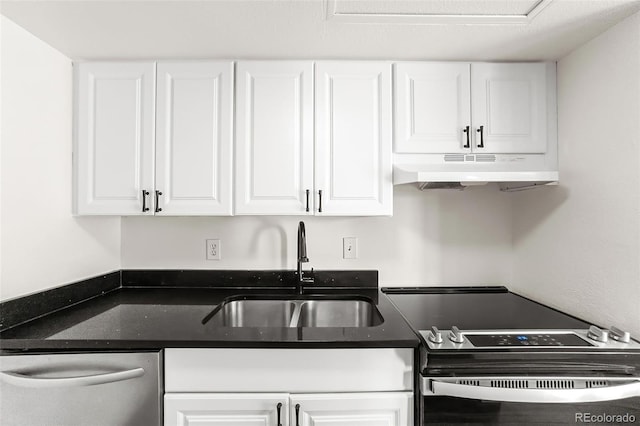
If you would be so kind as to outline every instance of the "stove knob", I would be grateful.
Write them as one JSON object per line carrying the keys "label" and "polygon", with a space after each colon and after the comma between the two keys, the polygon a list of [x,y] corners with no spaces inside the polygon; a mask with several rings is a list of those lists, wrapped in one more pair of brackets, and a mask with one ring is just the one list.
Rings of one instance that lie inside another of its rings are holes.
{"label": "stove knob", "polygon": [[603,330],[596,326],[591,326],[588,331],[588,332],[587,336],[591,339],[595,341],[604,343],[607,342],[608,338],[608,332],[607,330]]}
{"label": "stove knob", "polygon": [[451,341],[455,343],[462,343],[464,342],[464,338],[457,326],[453,326],[448,336]]}
{"label": "stove knob", "polygon": [[442,337],[442,333],[439,331],[437,327],[433,326],[428,336],[429,341],[430,341],[436,344],[441,344],[443,341]]}
{"label": "stove knob", "polygon": [[610,329],[610,334],[612,339],[623,343],[629,343],[630,341],[630,333],[619,329],[619,328],[612,326]]}

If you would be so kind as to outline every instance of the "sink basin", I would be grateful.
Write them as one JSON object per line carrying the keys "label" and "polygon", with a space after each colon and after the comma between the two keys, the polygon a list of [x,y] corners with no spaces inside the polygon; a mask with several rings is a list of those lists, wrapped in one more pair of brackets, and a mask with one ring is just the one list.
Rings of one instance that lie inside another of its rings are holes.
{"label": "sink basin", "polygon": [[299,299],[293,300],[271,299],[241,299],[228,300],[222,304],[218,310],[212,313],[214,322],[226,327],[288,327],[292,328],[301,327],[373,327],[383,323],[383,319],[374,304],[367,300],[361,299]]}
{"label": "sink basin", "polygon": [[303,302],[300,309],[300,314],[298,324],[299,327],[370,327],[379,325],[383,322],[380,314],[376,307],[370,302],[362,300],[314,300]]}
{"label": "sink basin", "polygon": [[228,327],[288,327],[296,305],[294,302],[286,300],[232,300],[224,303],[216,315],[220,317],[221,325]]}

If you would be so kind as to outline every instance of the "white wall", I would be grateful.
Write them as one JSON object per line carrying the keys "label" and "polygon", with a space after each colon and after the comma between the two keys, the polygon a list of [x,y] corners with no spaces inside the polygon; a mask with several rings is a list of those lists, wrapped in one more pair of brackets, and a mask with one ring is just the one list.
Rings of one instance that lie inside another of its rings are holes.
{"label": "white wall", "polygon": [[[214,218],[128,217],[122,219],[122,268],[152,269],[175,268],[213,269],[294,269],[296,265],[296,242],[298,221],[303,219],[306,225],[309,263],[304,267],[322,269],[378,269],[381,285],[441,285],[508,284],[511,279],[511,231],[510,194],[501,193],[494,187],[469,188],[465,191],[445,190],[420,191],[413,186],[395,186],[394,217],[331,218],[327,217],[248,217]],[[342,260],[342,237],[358,237],[358,260]],[[206,238],[221,238],[221,261],[205,261],[205,242]]]}
{"label": "white wall", "polygon": [[4,17],[0,17],[1,81],[1,181],[0,248],[2,269],[0,273],[0,299],[5,300],[115,270],[120,268],[120,218],[75,218],[71,216],[72,88],[72,67],[71,60]]}
{"label": "white wall", "polygon": [[635,14],[560,60],[558,66],[560,187],[550,191],[535,191],[518,194],[514,201],[514,275],[513,288],[522,293],[603,326],[615,325],[630,331],[636,338],[640,338],[640,14]]}

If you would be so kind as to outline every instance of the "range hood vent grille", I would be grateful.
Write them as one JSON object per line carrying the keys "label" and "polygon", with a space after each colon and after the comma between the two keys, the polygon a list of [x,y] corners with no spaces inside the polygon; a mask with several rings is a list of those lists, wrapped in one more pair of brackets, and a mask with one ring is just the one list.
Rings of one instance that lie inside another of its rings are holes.
{"label": "range hood vent grille", "polygon": [[444,161],[447,162],[464,162],[465,160],[465,154],[445,154],[444,157]]}

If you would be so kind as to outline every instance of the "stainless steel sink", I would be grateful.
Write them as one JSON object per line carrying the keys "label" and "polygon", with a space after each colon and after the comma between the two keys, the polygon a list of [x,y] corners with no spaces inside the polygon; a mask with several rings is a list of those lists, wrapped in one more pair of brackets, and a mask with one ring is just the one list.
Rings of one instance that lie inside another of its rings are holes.
{"label": "stainless steel sink", "polygon": [[301,299],[291,300],[269,299],[236,299],[227,301],[212,315],[213,322],[226,327],[372,327],[382,324],[383,319],[374,304],[367,300],[361,299]]}
{"label": "stainless steel sink", "polygon": [[291,318],[296,306],[294,302],[286,300],[233,300],[224,303],[221,308],[214,317],[218,317],[221,321],[221,325],[228,327],[289,327]]}
{"label": "stainless steel sink", "polygon": [[300,309],[298,327],[369,327],[376,326],[382,323],[382,318],[378,310],[372,303],[362,300],[314,300],[303,302]]}

